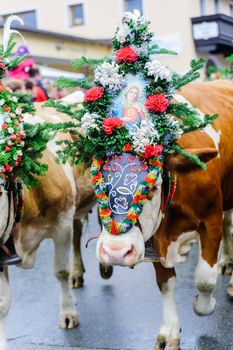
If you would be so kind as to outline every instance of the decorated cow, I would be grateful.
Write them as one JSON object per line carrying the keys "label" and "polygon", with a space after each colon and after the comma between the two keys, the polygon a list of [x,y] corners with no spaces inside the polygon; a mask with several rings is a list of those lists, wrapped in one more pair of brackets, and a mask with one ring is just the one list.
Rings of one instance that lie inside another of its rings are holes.
{"label": "decorated cow", "polygon": [[[193,243],[197,241],[199,245],[199,257],[195,275],[195,283],[199,293],[194,302],[194,309],[197,314],[208,315],[214,311],[215,303],[212,293],[217,281],[217,257],[222,236],[223,214],[225,210],[231,210],[233,206],[233,195],[231,191],[233,162],[233,146],[231,140],[233,120],[233,85],[229,82],[196,83],[184,86],[199,76],[198,69],[203,66],[203,60],[191,61],[191,70],[185,75],[174,74],[151,55],[167,52],[152,43],[153,34],[148,31],[148,22],[136,11],[132,13],[125,13],[120,23],[113,41],[114,55],[99,62],[82,58],[75,62],[76,67],[89,62],[96,65],[94,69],[94,84],[87,81],[79,84],[87,90],[84,97],[83,108],[72,114],[71,110],[67,112],[75,118],[72,132],[77,136],[76,142],[67,146],[59,155],[63,161],[70,156],[75,164],[83,160],[88,167],[91,163],[92,180],[98,200],[102,230],[97,243],[97,259],[105,265],[118,265],[132,267],[148,258],[146,247],[149,243],[154,252],[148,257],[155,267],[158,285],[162,293],[164,313],[162,323],[158,333],[156,348],[178,350],[180,339],[180,325],[174,298],[175,280],[176,282],[174,264],[185,261]],[[65,85],[64,79],[59,82]]]}

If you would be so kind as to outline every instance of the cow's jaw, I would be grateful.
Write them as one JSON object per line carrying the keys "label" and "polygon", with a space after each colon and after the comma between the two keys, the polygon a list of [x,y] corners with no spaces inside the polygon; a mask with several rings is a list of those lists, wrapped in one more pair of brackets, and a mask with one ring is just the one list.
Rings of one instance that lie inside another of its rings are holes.
{"label": "cow's jaw", "polygon": [[[145,249],[145,242],[154,235],[160,224],[162,218],[162,214],[160,209],[161,203],[161,178],[157,185],[157,189],[151,200],[146,200],[144,204],[143,210],[139,218],[139,226],[134,226],[126,233],[115,236],[107,232],[106,228],[103,228],[97,243],[96,254],[99,261],[105,265],[116,265],[132,267],[140,262],[144,259]],[[141,231],[139,228],[141,225]]]}
{"label": "cow's jaw", "polygon": [[10,203],[9,202],[8,196],[8,192],[2,188],[1,187],[0,198],[0,242],[3,243],[6,241],[13,227],[14,219],[14,217],[13,198],[11,198],[11,207],[9,207]]}

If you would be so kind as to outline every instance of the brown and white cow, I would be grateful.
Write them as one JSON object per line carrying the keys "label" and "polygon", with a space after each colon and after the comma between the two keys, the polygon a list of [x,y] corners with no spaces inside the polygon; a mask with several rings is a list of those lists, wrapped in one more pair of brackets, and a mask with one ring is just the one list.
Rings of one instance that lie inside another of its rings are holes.
{"label": "brown and white cow", "polygon": [[[213,126],[209,126],[202,130],[183,135],[178,143],[192,153],[198,154],[203,161],[207,162],[207,171],[202,170],[179,155],[173,155],[165,159],[165,167],[172,172],[176,172],[178,180],[176,192],[172,204],[162,220],[161,205],[162,182],[160,178],[157,184],[157,191],[145,203],[142,213],[139,218],[139,224],[134,226],[128,233],[117,236],[112,236],[103,228],[97,245],[97,257],[102,264],[113,265],[133,266],[144,259],[144,242],[153,235],[154,245],[160,262],[154,263],[158,285],[161,291],[163,300],[163,320],[158,333],[156,349],[163,348],[173,350],[177,350],[179,346],[180,332],[180,324],[175,302],[174,295],[176,276],[174,267],[176,263],[185,261],[193,243],[197,241],[199,245],[199,257],[195,273],[195,284],[199,292],[194,302],[194,309],[197,314],[204,315],[211,314],[215,308],[215,300],[212,293],[217,281],[217,263],[219,248],[222,237],[224,212],[233,210],[233,83],[225,81],[217,81],[213,82],[199,83],[192,84],[182,89],[179,95],[173,97],[180,102],[187,102],[199,108],[201,118],[202,113],[211,114],[218,113],[219,115]],[[231,224],[226,216],[225,226],[229,228]]]}
{"label": "brown and white cow", "polygon": [[[69,286],[70,264],[70,250],[73,238],[77,246],[74,250],[74,258],[72,275],[72,279],[74,286],[78,286],[82,279],[83,269],[78,243],[80,242],[82,228],[80,220],[85,217],[90,209],[96,202],[96,198],[89,177],[82,174],[82,169],[72,168],[68,163],[61,165],[56,162],[56,152],[57,146],[55,141],[50,141],[41,161],[48,164],[48,170],[45,176],[41,177],[38,186],[31,189],[23,188],[23,194],[24,206],[21,221],[14,228],[14,234],[17,252],[22,258],[21,268],[31,268],[35,265],[36,252],[41,242],[45,239],[52,239],[55,247],[54,266],[54,273],[61,286],[60,311],[60,328],[72,328],[78,325],[78,317],[74,299]],[[6,276],[0,272],[0,350],[6,350],[6,343],[4,329],[4,324],[10,305],[10,292]],[[40,122],[44,121],[55,122],[60,122],[64,121],[65,116],[51,108],[44,108],[37,104],[37,110],[36,117],[32,117],[31,122]],[[5,228],[8,214],[8,203],[7,194],[3,189],[1,193],[0,204],[3,210],[1,213],[1,227]],[[13,208],[10,209],[11,216],[7,231],[11,232],[13,223]],[[64,136],[58,135],[59,139]]]}

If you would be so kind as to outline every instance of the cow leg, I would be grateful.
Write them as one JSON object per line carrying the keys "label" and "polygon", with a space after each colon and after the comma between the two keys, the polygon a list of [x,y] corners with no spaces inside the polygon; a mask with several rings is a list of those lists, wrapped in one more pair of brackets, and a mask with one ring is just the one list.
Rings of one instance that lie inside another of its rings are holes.
{"label": "cow leg", "polygon": [[216,213],[215,219],[211,223],[207,222],[201,225],[199,231],[199,255],[198,262],[195,273],[195,284],[200,294],[195,298],[194,305],[194,311],[199,315],[208,315],[212,313],[215,309],[216,301],[212,294],[212,292],[216,285],[217,281],[218,272],[217,265],[218,255],[222,234],[222,221],[221,217],[218,218]]}
{"label": "cow leg", "polygon": [[11,300],[11,295],[8,281],[7,276],[7,272],[0,268],[0,348],[1,350],[5,350],[7,349],[7,345],[5,333],[5,322],[10,308]]}
{"label": "cow leg", "polygon": [[54,242],[55,248],[54,267],[55,275],[59,282],[61,286],[60,313],[60,328],[75,328],[78,324],[78,316],[76,310],[74,299],[72,292],[69,286],[70,262],[70,251],[72,238],[73,228],[73,222],[72,211],[64,213],[66,215],[61,215],[59,223],[52,237]]}
{"label": "cow leg", "polygon": [[232,211],[228,211],[230,212],[224,213],[223,228],[223,236],[220,253],[219,260],[220,271],[222,274],[226,274],[231,275],[233,271],[232,269],[233,265],[233,228],[232,215]]}
{"label": "cow leg", "polygon": [[163,307],[163,320],[158,333],[156,347],[155,345],[155,350],[162,350],[160,349],[169,350],[178,350],[180,342],[180,325],[179,318],[174,297],[175,286],[176,282],[176,274],[174,268],[170,269],[165,268],[159,263],[154,263],[154,267],[156,272],[156,277],[157,283],[162,295]]}
{"label": "cow leg", "polygon": [[76,218],[74,220],[74,224],[73,229],[74,227],[73,236],[73,259],[71,277],[70,275],[71,283],[71,287],[74,288],[79,288],[83,286],[84,278],[83,280],[83,275],[85,271],[82,259],[81,252],[81,238],[83,226],[81,220]]}

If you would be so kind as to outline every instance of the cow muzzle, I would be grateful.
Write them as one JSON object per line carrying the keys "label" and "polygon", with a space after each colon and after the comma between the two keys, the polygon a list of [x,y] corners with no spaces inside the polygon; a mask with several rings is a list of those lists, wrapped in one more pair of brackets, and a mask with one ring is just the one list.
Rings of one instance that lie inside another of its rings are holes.
{"label": "cow muzzle", "polygon": [[135,225],[128,233],[117,236],[110,235],[104,228],[102,231],[97,244],[97,248],[96,252],[97,258],[102,264],[111,266],[115,265],[132,267],[142,261],[144,257],[144,241],[140,231]]}

